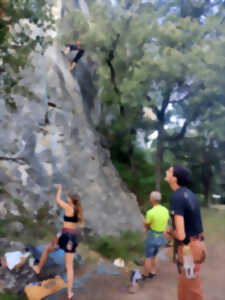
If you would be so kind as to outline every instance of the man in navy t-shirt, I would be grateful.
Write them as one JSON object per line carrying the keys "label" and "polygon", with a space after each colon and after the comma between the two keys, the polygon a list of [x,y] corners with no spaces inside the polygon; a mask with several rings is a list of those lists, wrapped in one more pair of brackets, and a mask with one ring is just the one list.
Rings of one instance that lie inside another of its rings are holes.
{"label": "man in navy t-shirt", "polygon": [[182,265],[183,259],[183,250],[185,245],[190,245],[190,242],[197,241],[197,243],[203,239],[203,228],[198,200],[194,193],[186,187],[190,184],[191,171],[183,166],[171,166],[166,172],[165,180],[170,186],[174,193],[171,198],[171,214],[173,215],[175,228],[168,228],[166,234],[172,235],[175,239],[179,241],[178,252],[178,260],[181,265],[181,271],[178,283],[178,300],[203,300],[203,296],[199,274],[199,263],[198,266],[198,271],[195,272],[194,278],[187,278]]}
{"label": "man in navy t-shirt", "polygon": [[62,53],[63,55],[67,55],[72,51],[77,51],[77,53],[73,60],[72,61],[71,65],[69,69],[71,71],[75,68],[78,62],[84,54],[85,53],[84,49],[81,48],[81,39],[77,41],[76,44],[66,44],[66,48],[64,52],[63,50]]}

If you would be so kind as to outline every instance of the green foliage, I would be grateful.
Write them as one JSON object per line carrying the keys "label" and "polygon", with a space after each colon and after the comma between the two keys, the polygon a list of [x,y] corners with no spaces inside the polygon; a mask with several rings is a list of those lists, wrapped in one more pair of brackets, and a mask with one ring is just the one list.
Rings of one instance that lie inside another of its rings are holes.
{"label": "green foliage", "polygon": [[212,209],[208,209],[204,208],[202,211],[203,223],[205,235],[207,240],[209,239],[213,242],[217,242],[223,240],[224,240],[225,232],[225,210]]}
{"label": "green foliage", "polygon": [[13,198],[12,200],[13,202],[17,207],[20,213],[20,214],[24,215],[22,214],[26,215],[28,213],[26,209],[25,209],[23,205],[23,201],[21,199]]}
{"label": "green foliage", "polygon": [[[222,167],[224,163],[224,114],[225,100],[224,93],[225,79],[224,75],[225,61],[224,57],[225,45],[224,12],[223,2],[216,4],[211,1],[180,1],[176,0],[146,1],[117,1],[117,5],[113,5],[111,1],[94,1],[89,1],[89,14],[85,17],[79,10],[70,9],[72,1],[65,1],[66,16],[59,24],[59,41],[64,44],[74,42],[80,37],[89,59],[95,61],[96,72],[95,76],[98,96],[102,103],[101,131],[107,136],[114,161],[122,177],[132,191],[136,193],[141,206],[145,207],[149,193],[162,178],[155,178],[155,165],[163,172],[171,163],[179,162],[189,165],[194,170],[195,192],[208,194],[205,174],[212,175],[216,188],[224,191],[224,185],[217,175],[220,168],[220,177],[223,178]],[[18,89],[18,72],[27,62],[30,52],[34,50],[38,43],[45,44],[45,39],[31,40],[27,26],[22,30],[9,32],[6,21],[1,21],[2,31],[0,49],[4,62],[4,93],[15,91],[26,94],[26,90]],[[14,1],[9,1],[5,8],[6,15],[10,17],[10,24],[20,26],[21,17],[26,16],[32,24],[38,24],[46,31],[45,20],[51,22],[49,8],[45,9],[45,1],[32,1],[18,0],[17,5],[13,7]],[[154,131],[158,131],[157,142],[152,145],[152,164],[148,159],[142,160],[136,153],[136,136],[139,129],[144,130],[146,137]],[[156,115],[156,120],[143,120],[143,107],[150,107]],[[167,204],[169,192],[167,184],[163,182],[161,188]],[[8,104],[15,108],[13,101],[9,97]],[[106,121],[108,116],[113,117],[111,122]],[[33,98],[32,94],[26,96]],[[193,130],[197,133],[194,137]]]}
{"label": "green foliage", "polygon": [[50,206],[46,205],[42,207],[38,210],[37,216],[36,220],[37,218],[37,221],[43,223],[41,222],[45,222],[48,217],[49,213],[48,214],[49,208],[49,207]]}
{"label": "green foliage", "polygon": [[0,237],[4,237],[6,235],[7,231],[7,222],[3,220],[0,220]]}
{"label": "green foliage", "polygon": [[18,296],[10,294],[0,294],[0,300],[25,300],[27,299],[25,295],[24,296],[20,295],[22,296]]}
{"label": "green foliage", "polygon": [[51,8],[47,0],[16,0],[9,0],[5,1],[0,1],[0,7],[3,12],[3,17],[0,18],[0,67],[1,74],[0,79],[1,96],[12,110],[16,110],[16,104],[13,99],[12,95],[16,93],[20,94],[29,98],[36,98],[29,91],[28,87],[25,87],[20,84],[21,76],[21,70],[27,65],[31,64],[30,58],[30,54],[37,49],[37,45],[40,45],[43,52],[49,41],[47,37],[39,36],[34,33],[35,29],[39,28],[39,34],[46,33],[48,29],[52,28],[53,20],[51,13]]}
{"label": "green foliage", "polygon": [[[136,150],[132,158],[133,162],[132,169],[129,163],[125,160],[126,161],[121,161],[122,156],[113,148],[112,155],[112,160],[120,175],[131,191],[136,194],[138,202],[141,210],[144,214],[150,207],[149,200],[149,195],[155,188],[156,181],[155,172],[155,165],[149,162],[147,154],[142,150]],[[161,191],[163,196],[162,204],[168,207],[169,203],[169,198],[171,194],[168,184],[164,183],[163,182]]]}
{"label": "green foliage", "polygon": [[4,194],[5,192],[5,190],[3,186],[1,184],[0,187],[0,194]]}
{"label": "green foliage", "polygon": [[[18,209],[20,213],[20,216],[16,216],[8,214],[6,220],[0,220],[0,237],[4,237],[6,236],[10,239],[22,241],[26,243],[30,243],[31,237],[35,236],[37,240],[32,242],[38,242],[38,238],[40,240],[46,239],[45,240],[51,239],[56,233],[56,229],[51,226],[46,228],[46,222],[49,220],[48,209],[46,209],[46,206],[39,209],[36,219],[24,208],[23,203],[20,199],[12,199],[12,202],[17,205]],[[9,229],[9,225],[16,221],[23,223],[24,229],[19,235],[14,231]]]}
{"label": "green foliage", "polygon": [[132,232],[128,231],[129,232],[124,232],[118,237],[112,236],[108,236],[92,238],[89,240],[89,244],[92,249],[100,253],[104,256],[111,259],[114,259],[119,257],[124,259],[126,261],[132,260],[138,256],[139,257],[143,255],[144,251],[144,235],[140,233],[136,232]]}
{"label": "green foliage", "polygon": [[[113,122],[101,124],[108,138],[113,155],[116,151],[121,154],[121,159],[113,159],[126,164],[132,165],[136,134],[139,129],[145,129],[146,136],[154,130],[158,131],[157,145],[162,145],[162,149],[158,153],[157,167],[163,171],[167,162],[165,158],[165,149],[174,148],[179,140],[183,139],[189,127],[201,118],[201,116],[209,114],[212,108],[218,109],[218,104],[225,106],[224,96],[223,92],[225,83],[223,74],[225,65],[224,54],[224,27],[221,23],[223,19],[223,7],[216,13],[212,8],[213,4],[208,0],[206,4],[201,1],[155,1],[150,1],[144,4],[139,1],[132,2],[118,1],[116,7],[109,1],[90,1],[89,6],[89,16],[82,17],[79,11],[75,10],[68,14],[65,23],[69,20],[72,25],[66,33],[62,31],[62,37],[69,41],[82,34],[84,47],[97,61],[96,75],[99,95],[104,107],[113,115]],[[156,120],[143,120],[142,108],[147,106],[151,107],[156,115]],[[140,181],[141,186],[153,183],[154,179],[149,182],[151,175],[145,175]],[[131,176],[126,171],[125,177],[131,182]],[[217,119],[223,120],[221,116],[217,115]],[[125,169],[119,165],[118,169]],[[159,183],[160,177],[155,180]]]}
{"label": "green foliage", "polygon": [[132,171],[130,165],[123,162],[116,160],[113,156],[113,162],[119,172],[121,177],[128,186],[130,190],[136,194],[139,202],[140,206],[143,206],[147,201],[148,203],[149,193],[154,190],[155,184],[155,174],[154,165],[150,164],[145,158],[143,153],[139,152],[134,154],[133,161],[134,166]]}

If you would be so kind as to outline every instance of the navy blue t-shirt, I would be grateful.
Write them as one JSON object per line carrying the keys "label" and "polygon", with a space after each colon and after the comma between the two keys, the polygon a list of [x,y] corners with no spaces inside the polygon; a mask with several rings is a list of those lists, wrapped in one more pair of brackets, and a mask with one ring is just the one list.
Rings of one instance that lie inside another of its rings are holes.
{"label": "navy blue t-shirt", "polygon": [[200,209],[197,197],[195,195],[192,191],[185,187],[180,187],[179,189],[175,191],[171,198],[171,212],[175,215],[179,215],[184,217],[184,221],[186,238],[185,237],[184,243],[188,243],[189,242],[189,238],[203,232],[203,228],[202,223]]}

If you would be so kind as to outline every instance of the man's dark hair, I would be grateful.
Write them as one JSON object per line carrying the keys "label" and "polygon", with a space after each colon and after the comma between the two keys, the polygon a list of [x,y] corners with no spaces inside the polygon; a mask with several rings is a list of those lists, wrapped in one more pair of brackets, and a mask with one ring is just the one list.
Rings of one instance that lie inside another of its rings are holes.
{"label": "man's dark hair", "polygon": [[173,174],[177,179],[177,184],[180,186],[188,186],[190,184],[191,180],[191,173],[190,169],[187,168],[183,166],[173,166]]}

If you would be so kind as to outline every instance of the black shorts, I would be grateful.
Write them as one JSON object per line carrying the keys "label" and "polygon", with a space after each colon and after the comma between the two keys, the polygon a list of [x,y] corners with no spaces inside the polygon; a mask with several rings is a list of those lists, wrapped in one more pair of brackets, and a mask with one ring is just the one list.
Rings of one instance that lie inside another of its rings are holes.
{"label": "black shorts", "polygon": [[73,60],[73,62],[77,63],[82,56],[83,56],[85,51],[83,49],[79,49],[77,54],[76,55]]}
{"label": "black shorts", "polygon": [[70,253],[75,253],[76,249],[78,245],[78,241],[77,236],[75,230],[65,229],[63,229],[62,233],[58,240],[58,244],[61,249],[65,251],[63,252]]}

